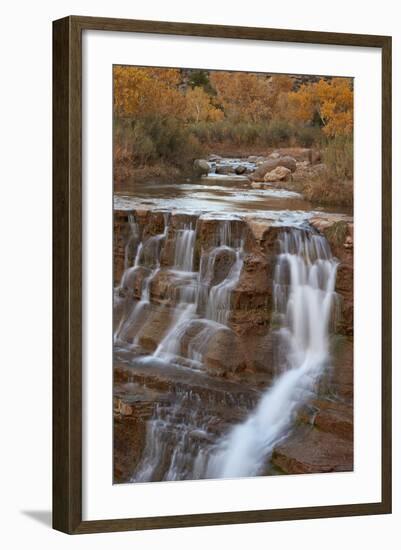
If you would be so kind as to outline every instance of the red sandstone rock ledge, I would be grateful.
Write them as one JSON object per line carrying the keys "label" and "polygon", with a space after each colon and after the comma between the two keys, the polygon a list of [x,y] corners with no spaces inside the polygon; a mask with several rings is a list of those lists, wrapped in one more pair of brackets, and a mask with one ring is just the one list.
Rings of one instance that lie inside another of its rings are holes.
{"label": "red sandstone rock ledge", "polygon": [[[214,431],[219,436],[232,425],[242,420],[247,412],[255,405],[255,398],[241,408],[230,404],[230,396],[235,397],[232,402],[238,403],[238,393],[258,396],[258,390],[268,387],[274,374],[270,369],[273,364],[271,339],[272,287],[278,233],[286,229],[276,226],[273,220],[247,214],[234,220],[231,229],[234,234],[244,235],[244,262],[239,281],[232,295],[230,324],[234,331],[217,334],[210,353],[205,357],[207,375],[197,376],[183,366],[175,371],[140,365],[127,367],[115,362],[114,421],[114,469],[116,482],[128,482],[145,444],[146,431],[145,427],[157,404],[168,403],[177,386],[195,396],[199,406],[216,416]],[[350,217],[325,214],[310,218],[309,224],[326,237],[334,254],[339,260],[336,291],[342,296],[342,320],[334,343],[332,368],[321,383],[317,398],[299,413],[297,423],[290,436],[274,449],[272,464],[279,471],[286,474],[353,470],[353,351],[351,338],[353,331],[353,223]],[[142,207],[131,210],[116,210],[114,217],[114,260],[116,285],[120,281],[130,233],[129,215],[133,213],[143,237],[161,234],[165,227],[165,213],[151,208]],[[168,270],[162,269],[153,280],[150,289],[151,306],[156,309],[151,326],[142,328],[139,344],[145,352],[153,353],[170,323],[169,305],[174,298],[174,278]],[[209,216],[200,218],[192,213],[172,212],[161,263],[162,267],[172,265],[175,233],[183,223],[197,222],[197,237],[195,262],[199,262],[199,248],[213,246],[216,232],[216,220]],[[224,278],[234,259],[223,251],[216,264],[214,285]],[[139,298],[140,282],[136,281],[132,289],[134,299]],[[136,252],[128,250],[131,260]],[[271,473],[270,462],[265,473]],[[183,337],[182,346],[188,345]],[[197,432],[191,437],[201,437]]]}
{"label": "red sandstone rock ledge", "polygon": [[[233,215],[232,231],[246,235],[244,249],[246,254],[239,283],[233,295],[233,323],[237,326],[238,332],[245,332],[252,326],[269,326],[272,295],[272,279],[275,260],[277,235],[284,229],[275,220],[250,214],[238,215]],[[336,290],[341,297],[341,320],[338,329],[341,334],[353,336],[353,219],[347,215],[325,213],[314,216],[308,220],[309,224],[326,237],[330,245],[333,255],[339,259],[336,284]],[[143,205],[127,210],[114,210],[114,245],[113,260],[115,286],[120,281],[124,268],[124,259],[130,231],[129,216],[134,214],[137,222],[144,237],[160,234],[164,231],[165,213],[157,209]],[[176,231],[184,223],[192,223],[197,225],[197,238],[195,254],[195,262],[199,262],[200,248],[213,246],[217,224],[220,218],[177,211],[172,211],[169,223],[169,229],[161,261],[162,267],[171,265]],[[154,301],[160,303],[165,299],[172,278],[166,273],[161,273],[155,279],[151,290]],[[216,264],[217,268],[216,276],[222,279],[230,264],[229,253],[223,251]],[[133,260],[134,250],[129,259]],[[141,279],[137,277],[138,285]],[[220,281],[216,279],[215,284]]]}

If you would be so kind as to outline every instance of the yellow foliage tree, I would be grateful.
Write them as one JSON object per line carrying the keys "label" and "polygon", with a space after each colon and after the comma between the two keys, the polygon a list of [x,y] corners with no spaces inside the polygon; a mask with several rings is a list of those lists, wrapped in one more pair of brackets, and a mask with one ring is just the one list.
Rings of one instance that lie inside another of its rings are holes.
{"label": "yellow foliage tree", "polygon": [[210,81],[217,93],[217,102],[222,105],[226,115],[230,118],[238,120],[248,119],[254,122],[269,116],[270,110],[266,102],[269,91],[267,79],[251,74],[235,72],[226,72],[214,72],[210,74]]}
{"label": "yellow foliage tree", "polygon": [[322,124],[324,133],[329,137],[344,136],[348,136],[352,134],[353,128],[353,92],[349,79],[341,78],[334,78],[330,81],[322,80],[314,84],[302,85],[297,92],[290,92],[287,97],[288,103],[287,102],[288,110],[287,117],[296,120],[303,122],[308,122],[312,121],[316,112]]}
{"label": "yellow foliage tree", "polygon": [[121,117],[130,117],[143,116],[148,114],[157,115],[161,117],[168,116],[179,118],[185,118],[186,106],[184,95],[177,89],[180,79],[179,70],[173,69],[141,68],[126,66],[116,66],[113,73],[114,89],[114,105],[116,114]]}
{"label": "yellow foliage tree", "polygon": [[286,75],[275,75],[270,78],[269,83],[269,94],[267,100],[270,105],[272,109],[275,109],[277,102],[281,96],[286,96],[291,90],[293,86],[293,82],[292,78]]}
{"label": "yellow foliage tree", "polygon": [[196,87],[188,90],[186,94],[186,117],[188,121],[197,123],[203,121],[215,121],[220,120],[225,116],[221,109],[216,108],[212,103],[211,98],[201,87]]}
{"label": "yellow foliage tree", "polygon": [[281,93],[287,93],[292,87],[292,82],[291,78],[283,75],[277,75],[269,78],[265,75],[248,73],[219,71],[210,73],[210,80],[217,93],[217,102],[221,104],[224,109],[226,116],[233,119],[254,122],[258,122],[269,119],[272,117],[276,102]]}

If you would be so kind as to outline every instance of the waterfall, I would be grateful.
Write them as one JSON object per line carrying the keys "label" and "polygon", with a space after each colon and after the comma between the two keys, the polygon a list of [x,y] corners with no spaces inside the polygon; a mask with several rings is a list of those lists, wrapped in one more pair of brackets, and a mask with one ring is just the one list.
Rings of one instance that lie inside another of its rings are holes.
{"label": "waterfall", "polygon": [[[175,386],[166,400],[155,404],[152,416],[147,422],[145,447],[132,477],[133,481],[239,477],[259,475],[266,469],[275,446],[285,439],[291,432],[296,415],[301,406],[314,396],[317,383],[330,364],[330,334],[335,328],[339,305],[335,289],[337,263],[325,238],[308,227],[284,227],[279,231],[273,281],[273,317],[275,350],[273,370],[276,377],[256,403],[252,400],[252,409],[247,405],[233,426],[233,417],[215,431],[213,427],[219,420],[221,404],[212,400],[205,405],[199,395]],[[244,226],[238,219],[211,218],[207,242],[200,239],[198,222],[166,218],[158,235],[145,226],[140,231],[132,218],[130,244],[126,249],[126,267],[117,291],[122,297],[124,309],[115,334],[115,342],[136,354],[135,361],[147,369],[155,368],[203,377],[200,388],[209,375],[207,367],[215,335],[221,331],[232,332],[232,297],[240,281],[246,253]],[[158,317],[163,317],[149,352],[142,348],[146,330]],[[228,406],[238,409],[240,403],[234,402]]]}
{"label": "waterfall", "polygon": [[[216,332],[223,330],[230,331],[231,294],[239,280],[243,263],[243,242],[238,229],[232,230],[232,219],[216,220],[216,230],[208,245],[201,248],[198,260],[195,266],[196,224],[173,222],[168,220],[162,234],[143,238],[138,245],[135,259],[132,266],[128,266],[123,276],[121,286],[133,286],[138,276],[142,276],[140,300],[128,301],[128,313],[120,325],[117,335],[120,341],[125,339],[132,348],[140,348],[141,338],[148,319],[152,320],[160,311],[168,315],[169,323],[154,352],[137,357],[137,362],[146,366],[153,364],[180,367],[184,361],[185,366],[198,372],[205,370],[204,357]],[[176,390],[173,395],[173,401],[159,404],[155,408],[152,418],[148,421],[143,459],[137,466],[132,479],[138,481],[185,479],[191,477],[204,477],[207,454],[206,450],[216,438],[207,431],[210,417],[205,411],[198,394],[185,391]],[[152,304],[153,294],[152,282],[160,275],[168,277],[169,284],[167,305]],[[216,273],[219,260],[223,254],[225,260],[223,268]],[[187,339],[186,351],[182,350],[182,342]],[[212,400],[210,406],[222,406]],[[146,313],[156,307],[151,314]]]}
{"label": "waterfall", "polygon": [[172,321],[170,330],[166,334],[154,352],[153,357],[161,357],[166,356],[169,358],[179,355],[180,350],[179,349],[181,339],[189,322],[193,319],[196,308],[196,304],[187,304],[183,303],[178,307]]}
{"label": "waterfall", "polygon": [[[121,280],[120,289],[132,287],[138,274],[142,270],[148,271],[141,281],[141,294],[139,302],[135,303],[128,313],[122,317],[114,336],[115,343],[125,339],[132,330],[133,327],[143,321],[143,317],[150,303],[150,286],[152,281],[156,276],[160,269],[160,261],[162,250],[162,246],[166,238],[168,230],[168,218],[165,214],[164,219],[164,229],[162,233],[148,237],[145,242],[141,241],[138,244],[133,266],[128,266],[128,261],[127,246],[125,252],[125,261],[126,267]],[[130,215],[129,220],[131,231],[131,236],[128,242],[132,242],[133,238],[139,239],[139,230],[134,218]],[[137,346],[139,333],[137,333],[132,343]]]}
{"label": "waterfall", "polygon": [[190,275],[193,270],[193,265],[196,231],[191,225],[185,225],[183,229],[178,229],[175,234],[174,270],[179,272],[175,274],[178,285],[178,304],[174,311],[173,318],[169,329],[154,352],[153,357],[159,358],[163,357],[170,359],[179,354],[180,343],[182,337],[189,322],[193,319],[196,312],[197,304],[197,286]]}
{"label": "waterfall", "polygon": [[[155,479],[174,480],[199,478],[202,471],[201,469],[198,476],[194,471],[194,458],[197,454],[200,445],[209,439],[206,422],[201,400],[198,395],[190,391],[179,391],[177,397],[177,403],[173,404],[168,403],[157,405],[153,419],[149,422],[143,458],[136,470],[131,481],[138,481],[142,482],[151,481]],[[185,423],[183,423],[183,411],[185,411]]]}
{"label": "waterfall", "polygon": [[[151,285],[160,272],[169,274],[170,285],[169,294],[174,307],[166,306],[166,311],[171,311],[170,325],[153,353],[145,358],[146,362],[155,358],[171,362],[180,358],[181,341],[194,320],[198,320],[204,324],[201,333],[195,336],[189,344],[186,358],[188,365],[199,367],[208,348],[208,343],[216,331],[229,326],[229,317],[231,306],[231,294],[239,280],[243,263],[243,241],[232,228],[233,219],[218,219],[213,245],[200,250],[199,267],[197,271],[194,265],[195,247],[197,234],[196,225],[193,221],[182,223],[181,227],[173,226],[166,217],[163,233],[149,236],[139,242],[132,267],[128,265],[122,277],[121,288],[129,288],[134,286],[137,279],[140,275],[141,292],[139,301],[129,302],[127,306],[129,311],[121,320],[115,334],[115,342],[128,340],[134,348],[138,346],[146,320],[152,308],[151,297]],[[216,262],[220,254],[227,254],[229,268],[220,281],[215,281]],[[161,267],[161,260],[170,230],[174,236],[174,250],[165,267]],[[135,228],[135,236],[140,233]]]}
{"label": "waterfall", "polygon": [[195,243],[196,230],[191,227],[186,227],[180,230],[176,233],[175,250],[175,269],[183,271],[191,272],[193,268],[194,247]]}
{"label": "waterfall", "polygon": [[130,235],[124,250],[124,270],[127,270],[129,266],[130,251],[132,244],[137,242],[139,238],[139,228],[134,216],[129,214],[128,221],[130,229]]}
{"label": "waterfall", "polygon": [[243,255],[242,244],[240,249],[235,250],[235,260],[226,278],[220,283],[212,287],[210,291],[206,308],[206,318],[217,322],[226,325],[228,321],[228,317],[230,312],[230,305],[231,293],[238,283],[243,263]]}
{"label": "waterfall", "polygon": [[199,364],[202,364],[204,356],[208,349],[211,338],[215,335],[217,331],[222,329],[222,325],[212,320],[204,319],[202,321],[203,327],[195,337],[190,340],[188,347],[188,357],[193,361]]}
{"label": "waterfall", "polygon": [[270,457],[275,446],[289,434],[297,411],[313,394],[316,384],[330,362],[329,347],[329,330],[331,318],[337,302],[335,288],[337,262],[331,255],[327,242],[324,237],[299,229],[283,230],[279,238],[279,252],[277,260],[274,281],[274,293],[275,313],[281,323],[279,334],[286,351],[284,364],[279,365],[280,374],[262,397],[255,411],[241,424],[234,427],[218,446],[209,459],[207,477],[239,477],[252,476],[260,474]]}

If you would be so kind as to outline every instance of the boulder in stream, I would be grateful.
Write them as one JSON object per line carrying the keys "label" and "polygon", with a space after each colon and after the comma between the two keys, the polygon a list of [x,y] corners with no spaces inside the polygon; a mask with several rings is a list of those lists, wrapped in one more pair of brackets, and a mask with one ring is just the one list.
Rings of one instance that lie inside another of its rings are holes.
{"label": "boulder in stream", "polygon": [[247,169],[246,168],[246,167],[242,165],[238,165],[235,169],[235,173],[238,175],[241,175],[245,173]]}
{"label": "boulder in stream", "polygon": [[258,158],[256,155],[251,155],[247,158],[247,162],[252,163],[256,163]]}
{"label": "boulder in stream", "polygon": [[265,182],[269,182],[284,181],[288,180],[291,174],[291,170],[290,169],[283,166],[279,166],[273,170],[272,171],[265,174],[264,179]]}
{"label": "boulder in stream", "polygon": [[210,170],[210,166],[208,162],[204,159],[196,159],[193,164],[193,167],[194,171],[197,175],[201,175],[208,174]]}
{"label": "boulder in stream", "polygon": [[277,159],[269,159],[258,166],[254,172],[251,177],[253,181],[264,181],[265,175],[280,166],[288,169],[294,173],[297,167],[296,162],[294,158],[289,156],[285,156]]}
{"label": "boulder in stream", "polygon": [[234,166],[230,164],[224,164],[222,165],[217,165],[216,168],[216,174],[220,174],[225,175],[230,174],[234,174],[235,172]]}

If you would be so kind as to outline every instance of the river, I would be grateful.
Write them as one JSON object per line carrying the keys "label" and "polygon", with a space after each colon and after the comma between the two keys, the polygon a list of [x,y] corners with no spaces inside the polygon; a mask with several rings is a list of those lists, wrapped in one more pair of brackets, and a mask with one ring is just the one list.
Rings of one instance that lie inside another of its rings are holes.
{"label": "river", "polygon": [[[340,260],[333,255],[328,242],[308,221],[314,217],[335,215],[336,220],[350,220],[348,211],[339,213],[304,200],[300,194],[282,188],[252,189],[242,176],[212,176],[174,183],[132,183],[118,188],[114,198],[114,210],[126,218],[123,273],[115,285],[115,331],[114,335],[116,423],[115,445],[121,446],[121,437],[130,438],[135,430],[135,446],[131,448],[132,458],[115,455],[115,463],[125,463],[125,474],[116,476],[131,482],[253,476],[283,473],[271,461],[274,449],[292,435],[299,411],[317,397],[319,385],[333,367],[332,342],[341,313],[341,297],[336,291],[336,274]],[[128,425],[122,413],[122,404],[128,405],[134,424]]]}

